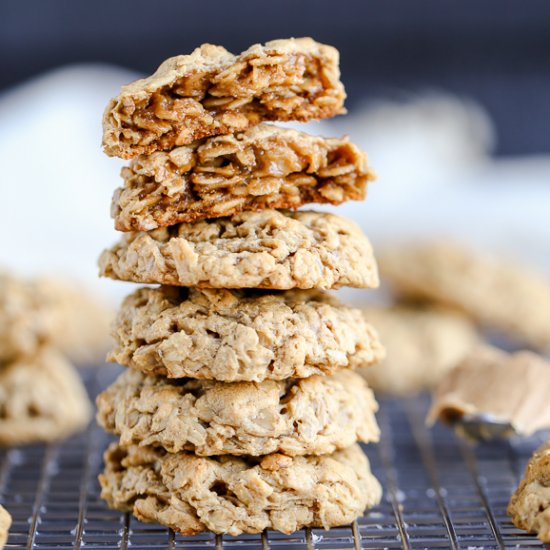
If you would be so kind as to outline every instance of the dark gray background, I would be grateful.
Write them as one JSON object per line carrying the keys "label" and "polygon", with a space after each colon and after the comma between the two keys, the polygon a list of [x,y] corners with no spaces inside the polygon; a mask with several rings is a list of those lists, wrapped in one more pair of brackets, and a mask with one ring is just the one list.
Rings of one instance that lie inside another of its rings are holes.
{"label": "dark gray background", "polygon": [[546,0],[247,0],[110,0],[14,0],[0,2],[0,90],[53,67],[83,61],[110,62],[149,73],[167,56],[188,52],[204,41],[222,44],[235,53],[251,44],[281,37],[309,35],[340,48],[343,77],[349,94],[348,107],[354,107],[360,100],[381,97],[402,98],[422,90],[441,89],[476,99],[487,109],[498,127],[498,154],[550,152],[550,2]]}

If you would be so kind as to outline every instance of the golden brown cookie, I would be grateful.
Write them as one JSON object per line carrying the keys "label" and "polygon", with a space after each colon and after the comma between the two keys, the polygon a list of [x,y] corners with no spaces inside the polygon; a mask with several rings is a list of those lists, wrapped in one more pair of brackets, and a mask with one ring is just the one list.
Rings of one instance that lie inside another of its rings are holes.
{"label": "golden brown cookie", "polygon": [[64,438],[86,427],[91,415],[91,408],[87,394],[77,373],[59,352],[52,348],[41,348],[33,356],[19,359],[13,362],[0,364],[0,445],[17,445],[43,441],[48,442]]}
{"label": "golden brown cookie", "polygon": [[511,337],[536,348],[550,348],[550,280],[522,266],[506,263],[470,250],[450,241],[438,241],[397,246],[381,251],[378,256],[382,276],[396,294],[407,299],[416,300],[428,300],[459,309],[480,323],[504,332]]}
{"label": "golden brown cookie", "polygon": [[116,346],[107,359],[145,372],[176,378],[186,377],[224,381],[261,381],[267,379],[305,378],[315,374],[331,374],[340,369],[351,369],[375,364],[384,357],[384,350],[373,327],[366,322],[360,311],[340,304],[334,296],[322,291],[281,291],[202,289],[176,287],[140,288],[125,299],[113,325],[113,335]]}
{"label": "golden brown cookie", "polygon": [[170,452],[189,450],[200,456],[223,455],[228,454],[258,456],[279,452],[292,456],[329,454],[358,442],[368,443],[379,440],[379,429],[374,415],[377,408],[373,393],[359,375],[350,371],[341,371],[329,376],[314,376],[300,380],[228,383],[206,380],[183,379],[177,380],[151,376],[135,371],[127,370],[106,390],[97,397],[98,421],[103,428],[120,436],[120,444],[125,445],[135,444],[162,447]]}
{"label": "golden brown cookie", "polygon": [[386,358],[375,368],[366,368],[359,370],[374,390],[390,394],[405,395],[433,388],[460,361],[468,354],[479,341],[474,325],[464,316],[451,310],[435,307],[409,307],[404,305],[389,307],[371,305],[363,309],[365,319],[375,327],[386,350]]}
{"label": "golden brown cookie", "polygon": [[236,57],[220,46],[204,44],[190,54],[173,57],[164,61],[153,75],[123,87],[119,96],[111,100],[106,109],[103,121],[103,143],[106,154],[126,159],[160,150],[168,150],[204,137],[242,131],[262,121],[277,120],[283,121],[294,120],[304,121],[329,117],[345,112],[343,106],[345,94],[340,78],[338,51],[332,47],[320,44],[309,38],[293,38],[254,45]]}
{"label": "golden brown cookie", "polygon": [[111,320],[111,312],[101,301],[73,282],[61,279],[43,277],[34,279],[22,279],[7,273],[0,273],[0,361],[11,361],[22,355],[32,355],[38,347],[45,343],[59,349],[75,362],[103,360],[110,343],[109,332],[109,324]]}
{"label": "golden brown cookie", "polygon": [[540,429],[550,428],[550,363],[537,355],[526,351],[510,354],[489,346],[481,346],[470,353],[457,367],[447,374],[435,391],[432,405],[427,419],[431,423],[438,419],[449,424],[454,424],[465,416],[475,416],[482,414],[496,421],[509,424],[517,433],[529,435]]}
{"label": "golden brown cookie", "polygon": [[125,184],[114,193],[112,211],[117,229],[123,231],[146,231],[178,223],[231,215],[244,210],[259,210],[267,208],[296,208],[308,203],[324,203],[339,204],[347,200],[361,200],[365,198],[367,182],[375,178],[374,173],[368,168],[366,155],[346,139],[327,139],[266,124],[261,124],[241,133],[208,138],[168,151],[139,156],[121,171]]}
{"label": "golden brown cookie", "polygon": [[106,469],[100,477],[102,496],[112,508],[131,512],[141,521],[160,523],[184,534],[191,535],[207,530],[235,536],[244,533],[257,533],[270,529],[291,533],[304,527],[330,527],[348,524],[379,502],[381,497],[381,487],[370,471],[368,460],[357,444],[331,455],[298,457],[274,454],[261,458],[241,458],[228,456],[206,458],[187,453],[167,453],[163,450],[136,446],[123,447],[113,443],[105,455]]}
{"label": "golden brown cookie", "polygon": [[512,496],[507,510],[514,524],[519,528],[535,534],[545,543],[550,543],[550,441],[538,450],[529,461],[523,478],[517,490]]}
{"label": "golden brown cookie", "polygon": [[118,243],[103,252],[99,260],[100,274],[115,279],[145,283],[212,288],[327,289],[345,286],[366,288],[378,286],[377,267],[370,243],[356,223],[332,214],[307,211],[290,212],[269,209],[258,212],[243,212],[227,218],[220,218],[177,225],[148,232],[127,232]]}
{"label": "golden brown cookie", "polygon": [[7,541],[9,529],[12,523],[12,519],[10,514],[8,512],[4,507],[0,505],[0,549],[3,549]]}

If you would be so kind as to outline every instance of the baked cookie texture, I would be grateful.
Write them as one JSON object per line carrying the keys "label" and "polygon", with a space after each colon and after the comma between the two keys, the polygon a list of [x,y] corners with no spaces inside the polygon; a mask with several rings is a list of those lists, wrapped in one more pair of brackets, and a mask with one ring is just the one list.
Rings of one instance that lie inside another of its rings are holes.
{"label": "baked cookie texture", "polygon": [[370,243],[355,223],[331,214],[293,210],[307,203],[337,203],[365,199],[367,183],[375,178],[364,154],[346,139],[327,139],[273,126],[263,122],[319,119],[343,113],[344,89],[340,80],[338,50],[305,38],[258,43],[236,57],[222,47],[205,44],[191,54],[167,59],[151,77],[128,84],[108,105],[103,119],[105,153],[133,161],[122,170],[123,185],[113,194],[112,211],[116,228],[126,234],[99,258],[100,275],[115,279],[162,286],[139,289],[125,299],[113,326],[115,346],[107,358],[129,367],[97,400],[99,424],[120,437],[105,453],[105,471],[100,477],[103,497],[112,508],[132,513],[141,521],[157,522],[189,536],[206,530],[231,535],[275,529],[289,534],[303,527],[329,527],[348,524],[381,500],[381,488],[357,442],[378,441],[377,403],[366,382],[353,369],[377,363],[385,356],[377,334],[358,310],[344,306],[322,291],[339,287],[377,288],[379,275]]}
{"label": "baked cookie texture", "polygon": [[112,208],[116,229],[123,231],[147,231],[166,226],[208,218],[228,216],[244,210],[258,210],[268,208],[297,208],[308,203],[330,203],[336,205],[348,200],[364,200],[367,182],[375,179],[374,172],[368,167],[366,155],[346,139],[327,139],[266,124],[261,124],[241,133],[219,136],[196,141],[189,145],[178,147],[168,152],[158,152],[137,157],[121,173],[125,184],[114,193]]}
{"label": "baked cookie texture", "polygon": [[306,211],[295,212],[272,210],[265,210],[258,212],[244,212],[228,217],[177,225],[148,232],[127,232],[118,243],[103,252],[99,260],[100,274],[115,279],[145,283],[212,288],[329,289],[344,286],[367,288],[378,286],[377,266],[370,243],[356,223],[332,214]]}
{"label": "baked cookie texture", "polygon": [[384,356],[384,349],[374,328],[366,322],[360,311],[340,304],[336,298],[325,292],[314,290],[277,291],[204,289],[165,286],[158,288],[140,288],[123,301],[112,328],[115,347],[108,356],[108,360],[151,374],[156,374],[174,378],[214,379],[227,382],[242,381],[282,380],[288,378],[304,378],[317,374],[331,374],[341,369],[348,369],[377,364]]}
{"label": "baked cookie texture", "polygon": [[535,534],[545,543],[550,543],[550,440],[538,450],[529,461],[523,478],[517,490],[512,496],[507,510],[514,524],[519,528]]}
{"label": "baked cookie texture", "polygon": [[4,548],[7,541],[9,529],[12,523],[12,519],[10,514],[8,512],[4,507],[0,505],[0,549]]}
{"label": "baked cookie texture", "polygon": [[161,447],[170,452],[189,450],[200,456],[223,455],[221,454],[259,456],[280,452],[290,456],[328,454],[356,443],[378,441],[379,431],[374,414],[378,407],[373,394],[358,374],[344,370],[331,376],[314,376],[301,380],[225,383],[216,381],[187,379],[175,380],[145,375],[136,371],[127,370],[105,391],[97,397],[98,414],[97,420],[104,429],[120,436],[120,445],[140,444]]}
{"label": "baked cookie texture", "polygon": [[287,121],[291,120],[304,121],[334,116],[345,112],[343,105],[345,94],[340,78],[338,51],[333,47],[317,43],[310,38],[295,38],[254,45],[237,57],[220,46],[204,44],[190,54],[173,57],[164,61],[153,75],[123,87],[120,94],[109,102],[103,118],[103,147],[108,156],[118,156],[126,159],[160,150],[168,150],[204,137],[243,131],[259,122],[272,120]]}
{"label": "baked cookie texture", "polygon": [[359,372],[376,392],[400,395],[407,395],[431,389],[479,343],[480,339],[472,322],[458,312],[438,307],[417,307],[401,305],[388,307],[371,305],[363,309],[365,319],[375,327],[386,350],[386,356],[380,365],[373,369],[361,368]]}
{"label": "baked cookie texture", "polygon": [[266,529],[274,529],[288,534],[305,527],[330,527],[348,524],[362,514],[364,510],[378,504],[381,498],[381,487],[370,471],[368,460],[358,445],[324,456],[291,457],[280,454],[272,454],[260,459],[225,456],[214,458],[206,458],[187,453],[167,453],[160,449],[112,444],[105,454],[106,469],[100,477],[102,496],[112,508],[131,512],[141,521],[158,522],[186,535],[191,535],[206,530],[235,536],[244,533],[258,533]]}
{"label": "baked cookie texture", "polygon": [[64,438],[84,428],[91,418],[91,407],[87,394],[77,373],[61,354],[53,348],[41,348],[32,357],[22,358],[13,362],[0,364],[0,445],[18,445],[41,441],[48,442]]}
{"label": "baked cookie texture", "polygon": [[432,423],[438,420],[453,425],[465,415],[488,414],[497,420],[509,423],[516,432],[523,435],[529,435],[541,429],[550,428],[550,407],[548,407],[548,397],[550,393],[550,363],[534,353],[524,351],[510,354],[489,346],[481,346],[472,351],[458,366],[447,374],[435,391],[431,408],[428,414],[428,422]]}
{"label": "baked cookie texture", "polygon": [[538,349],[550,348],[550,280],[522,266],[506,263],[471,250],[451,241],[436,241],[423,243],[398,245],[379,252],[378,259],[382,275],[397,295],[410,300],[427,300],[459,309],[479,323],[500,330],[512,338]]}
{"label": "baked cookie texture", "polygon": [[61,279],[44,277],[32,279],[23,279],[8,273],[0,273],[0,362],[10,362],[21,356],[31,356],[44,343],[57,348],[75,362],[102,360],[110,345],[110,331],[111,311],[94,296],[81,287],[72,282]]}

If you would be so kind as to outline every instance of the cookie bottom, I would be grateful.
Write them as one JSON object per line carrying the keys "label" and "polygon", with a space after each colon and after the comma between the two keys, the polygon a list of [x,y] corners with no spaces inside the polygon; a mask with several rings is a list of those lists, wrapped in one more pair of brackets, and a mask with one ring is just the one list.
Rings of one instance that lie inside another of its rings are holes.
{"label": "cookie bottom", "polygon": [[305,527],[332,527],[348,524],[380,502],[382,491],[379,483],[371,473],[368,460],[357,444],[331,455],[292,458],[281,454],[273,454],[257,459],[226,456],[214,458],[198,457],[189,453],[170,453],[149,447],[123,446],[112,444],[105,453],[106,470],[99,478],[102,489],[101,495],[112,508],[133,513],[140,521],[157,522],[186,535],[192,535],[206,530],[234,536],[244,533],[258,533],[270,528],[288,534]]}

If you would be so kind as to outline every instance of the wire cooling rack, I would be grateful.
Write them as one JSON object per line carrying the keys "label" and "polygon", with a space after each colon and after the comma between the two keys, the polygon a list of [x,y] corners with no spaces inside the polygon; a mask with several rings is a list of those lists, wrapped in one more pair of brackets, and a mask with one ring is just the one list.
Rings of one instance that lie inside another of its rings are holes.
{"label": "wire cooling rack", "polygon": [[[97,477],[102,467],[102,452],[111,439],[92,422],[87,431],[59,444],[10,449],[0,452],[0,500],[14,517],[6,548],[45,549],[49,548],[132,549],[214,549],[229,548],[245,550],[274,548],[279,550],[316,549],[403,548],[544,548],[537,539],[515,528],[506,515],[506,505],[534,448],[542,442],[542,438],[471,446],[463,442],[442,426],[428,431],[423,424],[428,402],[426,398],[403,399],[382,399],[378,417],[382,433],[381,443],[366,447],[373,469],[384,486],[385,494],[382,504],[351,525],[329,530],[307,529],[288,536],[274,532],[236,537],[218,536],[208,533],[192,537],[184,537],[160,526],[140,523],[129,515],[109,510],[100,498]],[[88,389],[93,396],[111,381],[116,372],[112,367],[84,371]]]}

